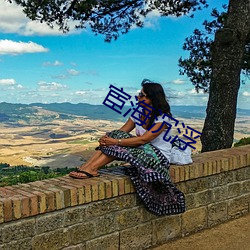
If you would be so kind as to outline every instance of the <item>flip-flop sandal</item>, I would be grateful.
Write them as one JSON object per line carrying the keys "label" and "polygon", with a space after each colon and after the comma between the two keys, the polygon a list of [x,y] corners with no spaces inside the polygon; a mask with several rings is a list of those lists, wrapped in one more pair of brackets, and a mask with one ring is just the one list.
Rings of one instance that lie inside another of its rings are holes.
{"label": "flip-flop sandal", "polygon": [[80,179],[85,179],[90,178],[97,177],[101,176],[99,174],[95,175],[93,175],[83,170],[76,169],[78,170],[74,171],[75,172],[85,174],[85,176],[79,176],[73,175],[69,173],[69,176],[73,178]]}

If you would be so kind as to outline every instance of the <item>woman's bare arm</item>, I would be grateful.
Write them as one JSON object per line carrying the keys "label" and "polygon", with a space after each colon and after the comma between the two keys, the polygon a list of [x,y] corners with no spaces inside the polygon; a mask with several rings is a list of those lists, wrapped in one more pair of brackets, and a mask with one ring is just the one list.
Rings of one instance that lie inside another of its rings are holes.
{"label": "woman's bare arm", "polygon": [[130,132],[135,128],[135,124],[130,117],[127,121],[119,130],[129,133]]}
{"label": "woman's bare arm", "polygon": [[[126,146],[135,147],[148,143],[154,139],[162,133],[167,127],[165,124],[161,123],[156,123],[153,128],[149,131],[148,131],[141,136],[137,136],[129,138],[119,139],[121,140],[110,138],[112,137],[106,137],[104,141],[100,141],[100,145],[103,146],[117,145]],[[158,132],[153,132],[156,131]]]}

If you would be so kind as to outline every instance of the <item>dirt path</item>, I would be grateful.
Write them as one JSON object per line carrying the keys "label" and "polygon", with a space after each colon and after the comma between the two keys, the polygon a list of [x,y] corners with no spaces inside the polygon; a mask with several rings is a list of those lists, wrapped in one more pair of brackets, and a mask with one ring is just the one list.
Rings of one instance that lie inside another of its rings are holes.
{"label": "dirt path", "polygon": [[151,250],[250,250],[250,214],[245,216],[214,227],[184,238],[171,242],[159,247],[153,248]]}

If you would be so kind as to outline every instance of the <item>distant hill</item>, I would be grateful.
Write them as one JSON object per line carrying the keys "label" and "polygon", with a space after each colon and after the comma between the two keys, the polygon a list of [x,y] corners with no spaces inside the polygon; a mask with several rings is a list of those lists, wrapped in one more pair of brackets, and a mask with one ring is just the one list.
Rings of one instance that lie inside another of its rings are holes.
{"label": "distant hill", "polygon": [[[55,103],[45,104],[41,103],[23,104],[15,104],[3,102],[0,105],[0,122],[16,122],[22,120],[28,122],[36,120],[39,121],[51,121],[57,118],[60,119],[74,119],[74,116],[82,116],[88,119],[97,120],[101,119],[105,120],[120,121],[125,121],[129,116],[129,114],[125,117],[122,116],[128,111],[130,107],[126,106],[121,110],[122,114],[116,112],[110,108],[104,105],[94,105],[83,103],[76,104],[68,103]],[[206,106],[172,106],[172,113],[174,117],[188,118],[195,119],[204,119],[206,112]],[[237,115],[242,116],[250,116],[250,110],[242,109],[237,109]]]}

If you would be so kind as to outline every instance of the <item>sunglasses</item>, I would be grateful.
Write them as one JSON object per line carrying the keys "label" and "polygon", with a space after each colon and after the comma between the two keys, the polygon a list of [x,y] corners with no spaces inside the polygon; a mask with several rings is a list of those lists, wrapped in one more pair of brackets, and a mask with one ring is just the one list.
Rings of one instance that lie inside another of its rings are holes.
{"label": "sunglasses", "polygon": [[140,97],[146,97],[146,94],[145,94],[141,92],[139,92],[138,95]]}

